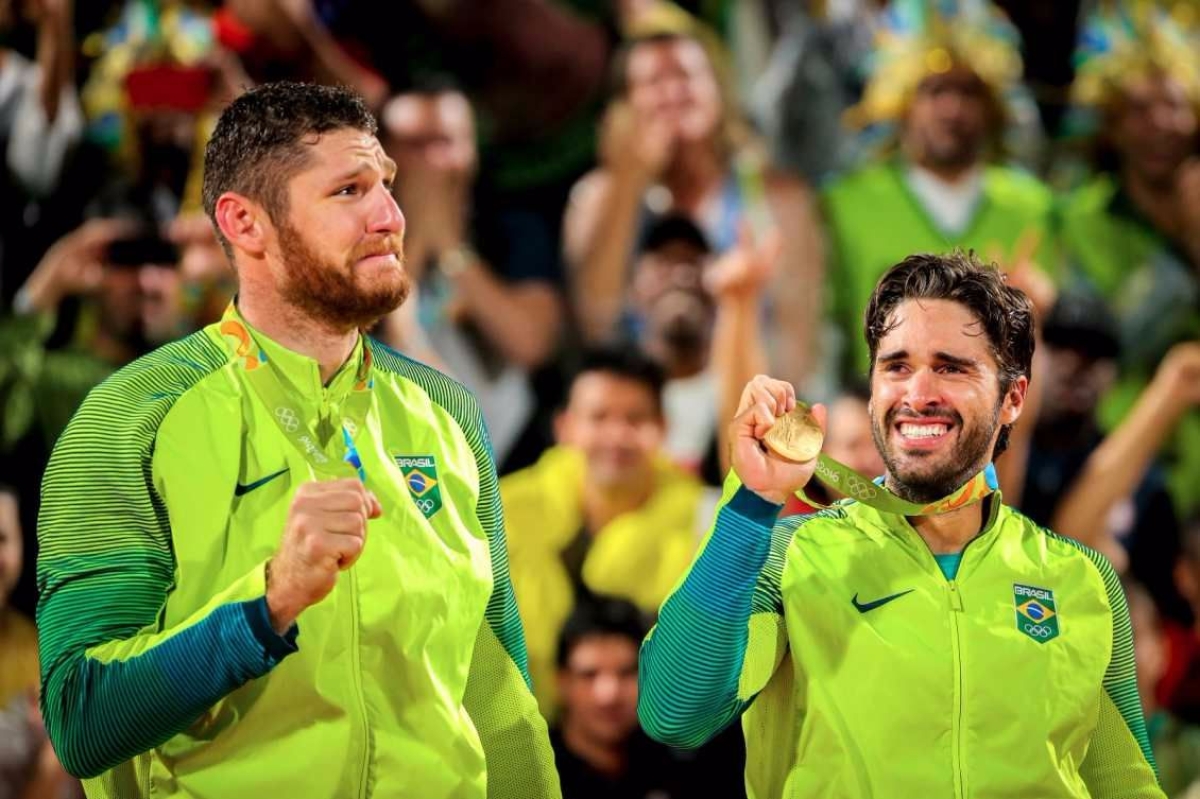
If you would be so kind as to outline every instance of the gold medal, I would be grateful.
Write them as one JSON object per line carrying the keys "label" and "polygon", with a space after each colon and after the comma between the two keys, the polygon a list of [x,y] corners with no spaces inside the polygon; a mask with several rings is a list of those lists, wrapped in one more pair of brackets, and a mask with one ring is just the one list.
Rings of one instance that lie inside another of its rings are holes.
{"label": "gold medal", "polygon": [[763,441],[773,452],[782,457],[795,462],[806,462],[816,458],[820,452],[823,441],[823,433],[807,405],[798,402],[792,411],[776,419],[775,423],[764,437]]}

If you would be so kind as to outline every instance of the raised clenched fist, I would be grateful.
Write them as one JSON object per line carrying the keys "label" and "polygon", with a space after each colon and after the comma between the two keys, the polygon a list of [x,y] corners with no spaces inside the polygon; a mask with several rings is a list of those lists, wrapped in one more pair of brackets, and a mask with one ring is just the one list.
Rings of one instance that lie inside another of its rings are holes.
{"label": "raised clenched fist", "polygon": [[340,571],[349,568],[356,562],[364,547],[368,520],[382,516],[382,509],[377,499],[357,478],[308,482],[301,485],[293,498],[279,550],[269,563],[266,596],[273,628],[281,634],[289,628],[304,609],[322,600],[333,589]]}

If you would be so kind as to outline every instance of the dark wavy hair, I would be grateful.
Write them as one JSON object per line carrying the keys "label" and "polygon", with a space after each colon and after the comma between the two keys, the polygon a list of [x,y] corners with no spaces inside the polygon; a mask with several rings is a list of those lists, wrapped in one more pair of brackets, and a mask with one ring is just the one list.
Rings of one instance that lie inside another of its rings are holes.
{"label": "dark wavy hair", "polygon": [[[374,134],[377,128],[376,119],[360,96],[346,88],[296,82],[282,81],[258,86],[237,97],[222,113],[206,146],[202,195],[204,211],[215,224],[215,204],[223,192],[234,191],[262,204],[274,223],[285,218],[288,210],[287,182],[307,164],[310,157],[305,145],[311,145],[324,133],[348,128]],[[218,228],[217,235],[228,256],[232,257],[230,245]]]}
{"label": "dark wavy hair", "polygon": [[[892,311],[905,300],[949,300],[963,305],[981,324],[987,336],[989,348],[998,365],[1000,395],[1005,395],[1019,376],[1030,377],[1035,341],[1035,326],[1031,301],[1023,292],[1007,284],[1003,275],[994,264],[985,264],[972,252],[955,251],[948,254],[913,254],[894,266],[881,278],[869,302],[865,315],[865,334],[873,373],[880,340],[896,326]],[[1004,425],[993,451],[993,460],[1007,448],[1011,425]]]}
{"label": "dark wavy hair", "polygon": [[654,400],[656,412],[661,416],[663,412],[662,402],[667,373],[661,364],[634,347],[614,343],[588,347],[580,353],[568,380],[568,393],[577,380],[585,374],[601,373],[625,379],[642,385],[650,392]]}
{"label": "dark wavy hair", "polygon": [[626,599],[588,593],[581,597],[565,623],[559,638],[556,654],[556,664],[560,670],[566,667],[575,648],[587,638],[603,636],[616,636],[628,639],[635,647],[639,647],[650,628],[650,622],[638,608]]}

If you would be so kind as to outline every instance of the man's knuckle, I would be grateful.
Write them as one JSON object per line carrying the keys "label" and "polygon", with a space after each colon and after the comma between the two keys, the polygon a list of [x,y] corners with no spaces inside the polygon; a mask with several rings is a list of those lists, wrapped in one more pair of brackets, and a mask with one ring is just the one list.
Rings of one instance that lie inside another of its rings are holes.
{"label": "man's knuckle", "polygon": [[309,536],[300,543],[300,552],[303,558],[313,563],[326,553],[327,547],[323,537],[319,536]]}

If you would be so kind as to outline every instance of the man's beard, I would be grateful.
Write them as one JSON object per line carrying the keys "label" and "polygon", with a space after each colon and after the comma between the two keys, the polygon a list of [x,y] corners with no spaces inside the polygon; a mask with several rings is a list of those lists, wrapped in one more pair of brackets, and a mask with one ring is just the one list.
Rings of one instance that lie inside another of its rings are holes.
{"label": "man's beard", "polygon": [[707,350],[711,336],[713,320],[711,307],[702,296],[680,290],[665,294],[649,311],[647,321],[651,337],[658,340],[672,357],[689,358]]}
{"label": "man's beard", "polygon": [[968,169],[980,160],[984,147],[984,142],[961,132],[945,132],[946,140],[937,145],[931,142],[926,143],[926,155],[931,166],[944,169]]}
{"label": "man's beard", "polygon": [[677,317],[668,321],[660,331],[660,338],[672,352],[683,355],[691,355],[705,349],[711,337],[709,329],[702,321],[684,317]]}
{"label": "man's beard", "polygon": [[[282,298],[316,321],[334,330],[369,329],[380,319],[401,305],[409,293],[410,281],[404,266],[402,238],[396,234],[357,245],[343,264],[335,265],[323,261],[296,228],[286,224],[279,227],[280,248],[287,278],[281,289]],[[370,255],[396,253],[400,265],[393,275],[384,272],[384,279],[363,286],[356,271],[358,261]]]}
{"label": "man's beard", "polygon": [[[906,414],[905,419],[920,423],[920,416],[952,418],[960,438],[949,458],[941,467],[931,471],[918,473],[914,468],[902,474],[899,458],[892,451],[890,434],[896,422],[896,411],[892,410],[886,415],[882,427],[872,416],[872,436],[887,468],[889,486],[898,496],[911,502],[927,504],[949,496],[976,475],[990,460],[992,441],[999,424],[998,415],[994,414],[988,422],[968,431],[958,413],[937,410],[924,414]],[[938,457],[933,452],[924,457]]]}

